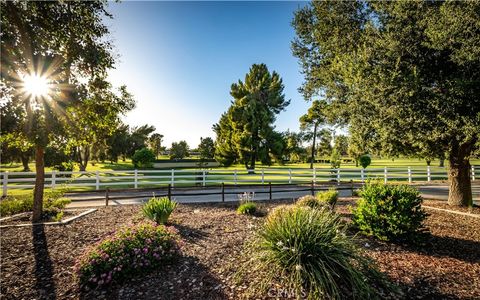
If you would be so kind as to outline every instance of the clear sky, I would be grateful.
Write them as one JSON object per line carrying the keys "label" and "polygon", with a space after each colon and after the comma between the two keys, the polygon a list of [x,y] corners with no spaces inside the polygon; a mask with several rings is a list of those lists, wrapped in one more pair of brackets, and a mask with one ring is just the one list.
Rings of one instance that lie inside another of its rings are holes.
{"label": "clear sky", "polygon": [[290,24],[295,10],[305,4],[301,2],[122,2],[110,4],[110,11],[114,16],[114,20],[109,21],[113,40],[120,58],[115,70],[109,74],[114,85],[126,84],[137,101],[137,108],[126,115],[125,121],[131,125],[151,124],[157,128],[157,132],[164,135],[164,145],[170,146],[172,141],[186,140],[191,147],[197,147],[201,137],[215,137],[212,126],[228,108],[232,99],[229,93],[231,84],[244,77],[253,63],[265,63],[271,71],[276,70],[284,80],[286,98],[291,100],[290,106],[277,117],[276,129],[299,131],[298,119],[309,107],[297,90],[302,81],[298,60],[292,55],[290,44],[294,36],[294,31]]}

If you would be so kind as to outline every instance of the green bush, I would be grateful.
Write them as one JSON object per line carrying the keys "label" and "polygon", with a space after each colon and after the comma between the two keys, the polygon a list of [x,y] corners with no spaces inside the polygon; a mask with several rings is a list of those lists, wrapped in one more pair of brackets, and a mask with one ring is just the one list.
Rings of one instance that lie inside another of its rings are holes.
{"label": "green bush", "polygon": [[327,204],[318,200],[317,197],[310,195],[306,195],[301,197],[294,203],[298,206],[308,207],[316,209],[327,208]]}
{"label": "green bush", "polygon": [[[55,220],[61,219],[63,215],[62,209],[72,201],[69,199],[64,197],[66,190],[65,188],[59,188],[55,189],[49,189],[44,192],[43,207],[43,219],[48,220],[52,219]],[[12,215],[33,210],[33,193],[10,196],[0,202],[0,215],[5,216]]]}
{"label": "green bush", "polygon": [[152,197],[142,208],[144,216],[151,220],[156,222],[158,224],[166,224],[170,215],[176,207],[177,203],[171,200],[167,197],[155,198],[157,197]]}
{"label": "green bush", "polygon": [[139,167],[143,167],[148,168],[152,167],[155,160],[155,155],[152,151],[147,148],[143,148],[139,150],[136,150],[133,156],[132,157],[132,164],[133,162],[135,168]]}
{"label": "green bush", "polygon": [[159,267],[169,262],[178,256],[179,252],[178,239],[176,231],[173,227],[166,227],[162,225],[158,225],[152,222],[147,222],[135,226],[122,229],[110,237],[105,239],[84,253],[77,262],[75,266],[76,272],[79,278],[81,286],[97,287],[124,280],[132,277],[137,274],[143,273]]}
{"label": "green bush", "polygon": [[357,207],[353,211],[353,222],[362,232],[368,235],[372,235],[382,240],[395,241],[415,241],[423,229],[422,223],[427,215],[421,207],[422,199],[418,190],[412,187],[405,185],[388,185],[375,181],[367,182],[361,191],[361,197],[357,203]]}
{"label": "green bush", "polygon": [[321,299],[366,299],[375,298],[377,292],[372,286],[381,286],[382,283],[386,283],[385,278],[375,267],[369,259],[362,256],[352,238],[346,235],[346,228],[341,222],[339,216],[327,210],[313,209],[309,207],[294,206],[278,209],[268,216],[264,225],[260,229],[248,253],[252,256],[245,267],[251,273],[262,273],[262,281],[253,287],[265,291],[273,286],[280,286],[284,289],[295,292],[296,298]]}
{"label": "green bush", "polygon": [[359,162],[363,169],[367,168],[371,163],[371,157],[369,155],[365,154],[359,157]]}
{"label": "green bush", "polygon": [[331,208],[333,210],[337,202],[338,198],[338,192],[336,189],[332,188],[329,189],[329,190],[321,192],[317,192],[316,195],[316,199],[317,197],[318,201],[328,204]]}
{"label": "green bush", "polygon": [[255,213],[257,209],[256,204],[253,202],[244,202],[246,203],[242,203],[237,209],[237,213],[240,214],[244,214],[251,215],[255,214]]}

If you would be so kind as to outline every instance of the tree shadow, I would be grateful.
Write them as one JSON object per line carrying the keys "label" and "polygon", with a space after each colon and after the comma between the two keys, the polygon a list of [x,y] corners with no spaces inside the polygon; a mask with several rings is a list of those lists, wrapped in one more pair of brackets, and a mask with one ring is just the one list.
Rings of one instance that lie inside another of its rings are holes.
{"label": "tree shadow", "polygon": [[188,226],[178,223],[173,223],[175,224],[171,224],[179,231],[180,236],[186,241],[190,243],[195,243],[196,241],[205,239],[208,235],[207,233],[199,229]]}
{"label": "tree shadow", "polygon": [[407,247],[417,252],[435,256],[449,257],[471,263],[476,263],[480,262],[480,242],[476,241],[444,236],[437,236],[430,233],[425,233],[425,244],[420,246],[413,245]]}
{"label": "tree shadow", "polygon": [[139,275],[122,283],[100,289],[85,291],[81,291],[80,298],[86,300],[95,299],[100,297],[108,299],[158,299],[163,300],[186,299],[227,299],[228,297],[223,290],[222,282],[211,273],[211,271],[194,256],[183,256],[175,263],[170,265],[166,265],[158,270],[149,273],[145,275]]}
{"label": "tree shadow", "polygon": [[404,283],[400,283],[400,287],[404,292],[405,299],[424,299],[428,300],[447,299],[462,299],[455,295],[445,293],[439,290],[438,286],[434,285],[420,277],[415,277],[412,283],[408,284]]}
{"label": "tree shadow", "polygon": [[56,291],[55,284],[53,278],[53,264],[50,258],[48,251],[48,245],[44,226],[46,226],[42,224],[32,226],[32,232],[34,253],[35,263],[35,288],[38,294],[38,299],[56,299]]}

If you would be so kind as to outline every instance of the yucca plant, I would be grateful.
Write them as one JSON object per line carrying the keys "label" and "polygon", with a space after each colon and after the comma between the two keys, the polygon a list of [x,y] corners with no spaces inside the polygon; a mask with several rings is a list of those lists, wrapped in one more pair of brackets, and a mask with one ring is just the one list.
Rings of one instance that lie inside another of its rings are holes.
{"label": "yucca plant", "polygon": [[171,200],[167,197],[158,198],[154,196],[142,207],[142,209],[144,216],[151,220],[155,221],[158,224],[166,224],[169,218],[169,217],[176,207],[177,203]]}
{"label": "yucca plant", "polygon": [[346,234],[346,228],[341,222],[339,216],[327,210],[313,209],[309,207],[293,206],[275,210],[268,216],[264,225],[259,231],[255,240],[250,245],[249,253],[250,258],[242,270],[248,270],[249,273],[262,274],[260,283],[253,288],[260,288],[263,292],[272,288],[272,284],[277,284],[284,289],[295,291],[295,298],[322,299],[368,299],[377,297],[377,291],[372,287],[373,283],[386,283],[383,275],[377,270],[370,260],[362,256],[355,243]]}

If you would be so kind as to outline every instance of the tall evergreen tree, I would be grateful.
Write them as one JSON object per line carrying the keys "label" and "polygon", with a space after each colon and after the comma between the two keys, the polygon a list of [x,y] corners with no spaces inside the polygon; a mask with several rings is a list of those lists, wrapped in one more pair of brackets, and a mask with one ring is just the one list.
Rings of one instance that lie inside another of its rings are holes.
{"label": "tall evergreen tree", "polygon": [[214,127],[217,132],[217,157],[225,157],[229,163],[232,159],[236,159],[245,165],[248,170],[255,170],[255,164],[258,159],[268,161],[274,141],[278,140],[273,125],[276,115],[282,111],[290,102],[285,100],[283,92],[284,87],[281,78],[274,70],[271,74],[265,64],[254,64],[246,75],[244,81],[239,80],[238,83],[232,84],[230,93],[234,100],[231,106]]}

